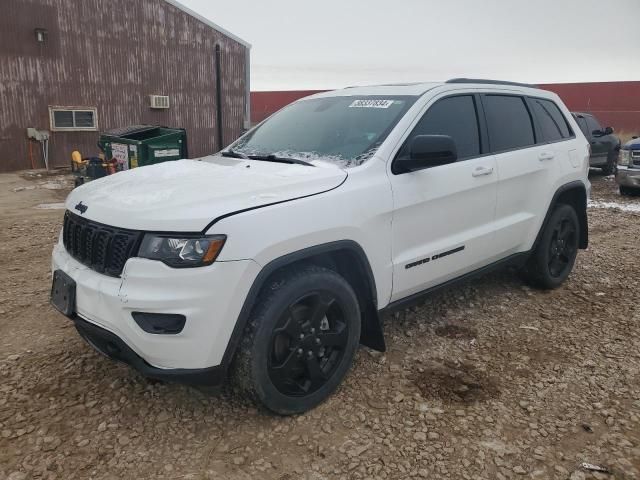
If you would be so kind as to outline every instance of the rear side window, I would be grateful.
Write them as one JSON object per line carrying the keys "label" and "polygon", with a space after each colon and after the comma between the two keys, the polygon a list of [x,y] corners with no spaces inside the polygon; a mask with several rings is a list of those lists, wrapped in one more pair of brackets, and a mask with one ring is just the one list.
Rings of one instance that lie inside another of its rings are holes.
{"label": "rear side window", "polygon": [[408,146],[413,138],[418,135],[446,135],[451,136],[456,144],[458,160],[480,155],[480,138],[477,115],[474,99],[471,95],[462,95],[441,99],[431,106],[418,123],[405,144],[401,156],[408,154]]}
{"label": "rear side window", "polygon": [[502,95],[486,95],[482,97],[488,129],[490,146],[493,152],[497,152],[525,147],[534,145],[535,141],[532,121],[523,97]]}
{"label": "rear side window", "polygon": [[568,125],[564,116],[559,109],[556,104],[551,101],[537,98],[532,98],[531,103],[541,131],[541,141],[552,142],[572,137],[572,133]]}

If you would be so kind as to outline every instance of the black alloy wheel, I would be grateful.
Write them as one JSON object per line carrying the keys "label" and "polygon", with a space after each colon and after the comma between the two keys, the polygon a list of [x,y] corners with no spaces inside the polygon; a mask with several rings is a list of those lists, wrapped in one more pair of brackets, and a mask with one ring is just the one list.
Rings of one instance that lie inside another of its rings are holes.
{"label": "black alloy wheel", "polygon": [[339,302],[330,292],[316,291],[306,294],[291,304],[284,312],[272,333],[271,344],[271,354],[268,361],[268,371],[272,382],[281,393],[291,396],[303,396],[317,391],[335,371],[344,355],[349,338],[348,332],[349,328]]}
{"label": "black alloy wheel", "polygon": [[305,412],[321,403],[332,394],[345,377],[351,365],[359,344],[361,325],[361,317],[358,299],[349,282],[335,271],[314,265],[301,264],[280,271],[266,282],[250,315],[247,327],[232,368],[232,380],[241,390],[273,412],[284,415]]}
{"label": "black alloy wheel", "polygon": [[578,242],[578,238],[577,225],[568,218],[561,218],[554,227],[549,245],[549,259],[548,264],[549,272],[552,277],[559,278],[568,273],[567,270],[571,268],[577,252]]}
{"label": "black alloy wheel", "polygon": [[525,279],[534,286],[543,289],[551,289],[559,287],[567,278],[573,269],[579,245],[580,233],[580,227],[577,215],[573,207],[566,204],[560,204],[555,209],[543,229],[540,237],[527,263],[523,272]]}

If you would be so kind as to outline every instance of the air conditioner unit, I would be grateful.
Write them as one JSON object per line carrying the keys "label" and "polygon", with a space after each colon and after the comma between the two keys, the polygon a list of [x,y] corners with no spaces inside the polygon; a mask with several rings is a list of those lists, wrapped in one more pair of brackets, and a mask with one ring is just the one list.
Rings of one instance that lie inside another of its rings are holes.
{"label": "air conditioner unit", "polygon": [[169,96],[154,95],[150,95],[150,107],[153,109],[167,109],[170,107]]}

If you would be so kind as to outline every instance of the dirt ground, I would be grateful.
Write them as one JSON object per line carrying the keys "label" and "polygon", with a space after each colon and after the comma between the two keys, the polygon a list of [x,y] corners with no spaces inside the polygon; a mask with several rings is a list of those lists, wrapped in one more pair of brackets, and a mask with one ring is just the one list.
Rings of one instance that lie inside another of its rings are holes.
{"label": "dirt ground", "polygon": [[[0,285],[0,479],[144,479],[326,479],[403,478],[492,479],[519,478],[556,479],[640,479],[640,321],[637,241],[640,235],[640,198],[621,198],[612,179],[592,174],[594,207],[589,210],[591,241],[589,249],[580,253],[574,273],[562,288],[548,293],[529,289],[513,273],[498,273],[430,297],[426,303],[389,319],[385,326],[389,350],[383,355],[361,348],[352,371],[335,396],[309,414],[288,418],[271,416],[229,390],[213,397],[183,386],[150,382],[128,368],[98,355],[81,340],[68,320],[48,306],[50,253],[59,231],[64,210],[42,208],[42,204],[60,203],[70,187],[65,177],[32,176],[0,175]],[[611,473],[594,473],[580,466],[584,461],[601,467]],[[611,208],[611,203],[624,205],[626,210]]]}

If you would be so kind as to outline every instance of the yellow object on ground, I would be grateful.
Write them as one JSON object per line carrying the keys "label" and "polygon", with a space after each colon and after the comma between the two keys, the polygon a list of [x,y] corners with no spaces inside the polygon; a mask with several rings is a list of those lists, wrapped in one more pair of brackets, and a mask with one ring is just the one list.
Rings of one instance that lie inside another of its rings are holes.
{"label": "yellow object on ground", "polygon": [[76,150],[77,151],[73,151],[71,155],[72,159],[73,162],[80,165],[81,164],[83,163],[82,156],[80,152]]}

